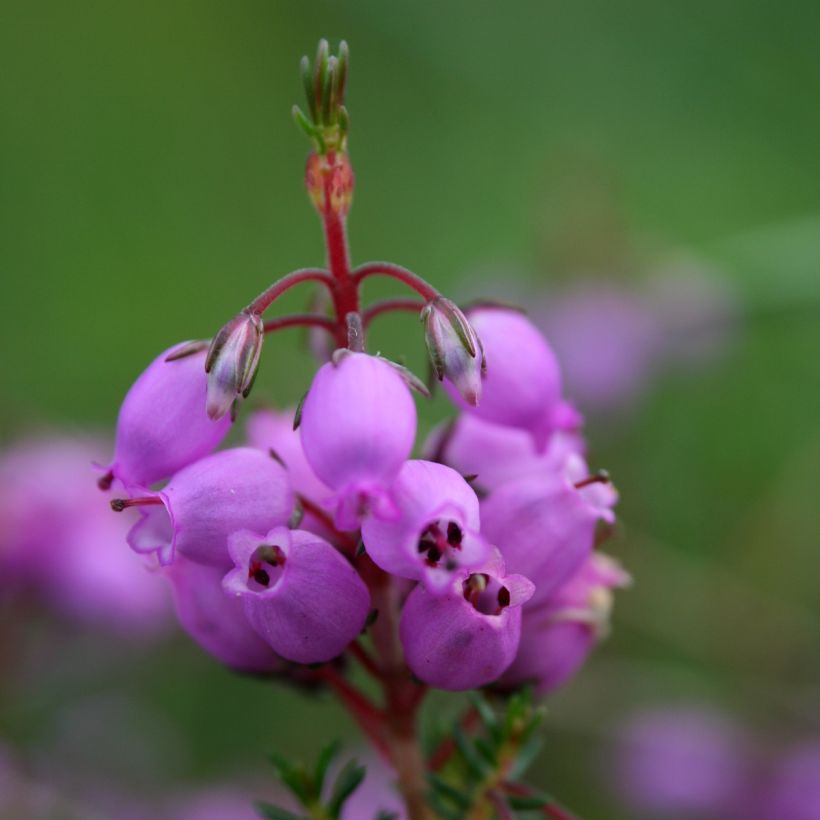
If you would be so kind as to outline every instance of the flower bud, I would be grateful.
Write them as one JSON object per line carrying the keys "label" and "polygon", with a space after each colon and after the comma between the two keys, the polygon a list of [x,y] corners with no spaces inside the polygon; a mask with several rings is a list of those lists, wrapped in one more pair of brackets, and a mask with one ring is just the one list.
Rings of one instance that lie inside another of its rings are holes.
{"label": "flower bud", "polygon": [[551,433],[558,429],[571,429],[580,425],[580,418],[561,397],[561,377],[557,359],[541,333],[524,315],[514,310],[494,308],[479,308],[470,313],[470,323],[482,342],[487,361],[487,374],[483,380],[480,405],[473,406],[462,399],[453,386],[444,383],[447,391],[456,404],[485,420],[494,423],[522,429],[530,433],[539,451],[543,451]]}
{"label": "flower bud", "polygon": [[423,581],[432,592],[442,592],[448,587],[454,573],[480,565],[489,558],[490,545],[479,536],[479,503],[474,491],[460,475],[445,465],[419,460],[412,460],[405,463],[391,489],[391,495],[398,509],[398,516],[387,520],[374,516],[368,517],[362,524],[362,537],[369,556],[381,568],[396,576]]}
{"label": "flower bud", "polygon": [[[600,490],[590,484],[580,489],[575,487],[576,461],[584,462],[578,455],[571,458],[572,467],[561,473],[533,475],[504,484],[496,488],[481,504],[482,534],[500,549],[509,569],[527,575],[537,586],[529,606],[534,607],[547,600],[552,593],[581,567],[593,550],[598,520],[615,521],[611,506],[617,497],[609,486],[607,496],[599,497]],[[583,475],[588,475],[584,464]]]}
{"label": "flower bud", "polygon": [[227,549],[228,536],[244,526],[263,531],[286,524],[293,513],[294,497],[285,469],[269,455],[251,448],[235,448],[212,454],[177,473],[161,491],[122,503],[119,507],[140,506],[141,519],[129,531],[128,542],[139,553],[157,553],[162,564],[171,564],[177,552],[192,560],[218,567],[226,568],[231,564]]}
{"label": "flower bud", "polygon": [[533,681],[541,694],[557,689],[578,671],[599,639],[607,633],[613,600],[612,589],[629,585],[631,578],[614,560],[601,553],[594,553],[570,580],[560,587],[543,606],[529,608],[523,614],[521,641],[514,661],[501,680],[502,687],[514,686]]}
{"label": "flower bud", "polygon": [[236,567],[225,577],[223,585],[226,593],[242,600],[246,616],[262,638],[281,656],[298,663],[315,663],[327,661],[341,654],[362,629],[370,609],[370,596],[366,586],[353,568],[333,546],[312,533],[280,527],[272,530],[262,537],[247,529],[233,534],[229,540],[229,550]]}
{"label": "flower bud", "polygon": [[317,477],[337,493],[334,500],[336,524],[342,529],[354,530],[369,512],[378,512],[384,515],[397,514],[388,489],[412,449],[416,431],[416,408],[407,385],[393,367],[383,359],[362,353],[345,351],[318,370],[303,404],[300,431],[304,454]]}
{"label": "flower bud", "polygon": [[228,412],[238,397],[246,398],[251,390],[258,366],[264,335],[264,326],[261,318],[258,314],[242,311],[225,325],[212,340],[205,363],[205,370],[208,375],[207,390],[207,414],[212,420],[220,419]]}
{"label": "flower bud", "polygon": [[205,412],[206,376],[204,371],[205,351],[193,345],[179,344],[160,354],[140,376],[127,393],[118,415],[114,457],[107,474],[101,480],[101,486],[110,484],[113,477],[127,486],[148,486],[169,477],[176,472],[213,451],[226,435],[232,424],[228,418],[212,421]]}
{"label": "flower bud", "polygon": [[478,405],[481,396],[482,378],[486,371],[484,353],[480,339],[460,309],[451,301],[438,295],[424,306],[421,312],[421,320],[424,324],[425,340],[435,373],[440,381],[447,379],[466,403],[472,406]]}
{"label": "flower bud", "polygon": [[179,623],[192,639],[207,652],[225,665],[240,671],[262,673],[278,671],[285,664],[259,636],[246,618],[242,604],[233,596],[226,594],[222,587],[223,570],[178,557],[166,573],[171,585]]}
{"label": "flower bud", "polygon": [[521,629],[522,604],[532,595],[533,587],[529,580],[519,575],[506,575],[502,559],[497,551],[486,564],[471,574],[463,573],[454,580],[445,595],[434,595],[423,585],[416,586],[405,603],[400,622],[400,635],[409,667],[418,678],[432,686],[447,690],[460,691],[483,686],[497,679],[511,663],[517,651]]}

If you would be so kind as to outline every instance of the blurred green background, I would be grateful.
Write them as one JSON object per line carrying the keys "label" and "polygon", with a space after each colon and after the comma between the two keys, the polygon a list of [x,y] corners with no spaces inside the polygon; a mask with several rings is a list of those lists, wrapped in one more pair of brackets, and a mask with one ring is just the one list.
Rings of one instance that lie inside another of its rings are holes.
{"label": "blurred green background", "polygon": [[[159,350],[182,338],[206,337],[268,283],[292,268],[323,263],[320,229],[302,188],[306,141],[290,120],[290,106],[300,100],[297,62],[323,36],[351,44],[351,152],[358,183],[349,227],[354,261],[384,257],[409,266],[453,295],[474,294],[473,273],[497,295],[529,293],[589,272],[639,284],[658,258],[682,250],[716,270],[737,298],[741,329],[726,355],[696,372],[664,371],[627,417],[590,412],[593,465],[609,467],[622,494],[621,528],[610,549],[630,567],[637,585],[618,599],[613,634],[578,680],[551,701],[547,745],[533,777],[585,817],[620,817],[603,785],[607,737],[621,716],[644,703],[693,698],[719,704],[768,741],[820,735],[817,466],[820,461],[820,55],[820,21],[814,2],[691,2],[684,6],[650,2],[311,2],[4,2],[0,8],[0,271],[2,278],[0,441],[45,428],[112,429],[119,402],[134,377]],[[124,697],[176,732],[174,744],[148,740],[143,776],[152,789],[256,769],[270,747],[310,756],[329,732],[353,733],[331,703],[229,676],[182,639],[138,656],[116,648],[101,668],[81,664],[83,640],[75,635],[54,649],[54,668],[31,679],[0,707],[0,732],[22,747],[49,750],[61,717],[82,699]],[[283,334],[267,344],[255,397],[292,404],[310,382],[310,361],[297,335]],[[412,317],[402,317],[376,331],[377,344],[423,371],[420,333]],[[440,398],[423,414],[428,424],[446,408]],[[284,308],[302,308],[305,294],[283,300]],[[117,777],[138,779],[124,764]]]}

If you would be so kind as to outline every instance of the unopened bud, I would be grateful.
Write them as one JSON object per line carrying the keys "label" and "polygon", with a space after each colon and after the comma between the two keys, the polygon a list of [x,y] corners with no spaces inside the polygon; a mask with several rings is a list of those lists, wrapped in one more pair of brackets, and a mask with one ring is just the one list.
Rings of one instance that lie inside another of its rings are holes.
{"label": "unopened bud", "polygon": [[481,383],[486,367],[483,349],[480,339],[461,310],[451,301],[438,295],[424,306],[420,317],[425,329],[425,339],[434,369],[439,380],[448,379],[467,403],[474,406],[478,405],[481,394]]}
{"label": "unopened bud", "polygon": [[214,420],[221,418],[229,411],[237,398],[247,396],[251,390],[258,366],[264,335],[264,327],[260,315],[243,311],[227,323],[213,339],[205,363],[205,369],[208,374],[207,395],[207,413]]}

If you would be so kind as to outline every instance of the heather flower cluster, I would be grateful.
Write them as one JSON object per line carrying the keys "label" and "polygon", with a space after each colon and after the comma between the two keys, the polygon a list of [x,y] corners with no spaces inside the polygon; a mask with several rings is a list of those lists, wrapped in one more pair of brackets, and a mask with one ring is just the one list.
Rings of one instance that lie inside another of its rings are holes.
{"label": "heather flower cluster", "polygon": [[[152,560],[171,585],[179,622],[195,641],[221,662],[239,671],[283,676],[334,690],[394,769],[410,817],[427,817],[423,762],[415,737],[415,715],[428,687],[457,691],[488,687],[506,693],[530,684],[543,694],[563,684],[578,670],[607,628],[614,590],[630,582],[627,573],[595,547],[614,523],[617,494],[606,473],[589,471],[579,415],[562,392],[560,366],[547,340],[521,311],[488,303],[463,310],[407,269],[383,261],[350,266],[345,226],[354,180],[346,149],[348,118],[343,103],[347,64],[346,47],[334,58],[323,43],[313,70],[304,65],[310,115],[295,113],[315,145],[307,163],[306,186],[324,226],[328,268],[298,270],[278,281],[227,322],[210,343],[187,342],[164,350],[134,382],[119,412],[114,457],[98,483],[115,494],[110,506],[136,516],[126,539],[135,552]],[[318,367],[297,410],[258,411],[247,418],[244,443],[220,449],[253,385],[266,335],[296,325],[327,334],[332,352]],[[425,395],[429,388],[405,368],[367,348],[367,329],[377,317],[399,310],[417,312],[434,372],[455,411],[425,442],[419,434],[414,390]],[[263,320],[262,315],[287,289],[307,281],[323,291],[330,310]],[[372,275],[391,278],[415,291],[415,297],[361,306],[360,284]],[[382,686],[385,705],[377,707],[347,680],[345,658],[356,659]]]}

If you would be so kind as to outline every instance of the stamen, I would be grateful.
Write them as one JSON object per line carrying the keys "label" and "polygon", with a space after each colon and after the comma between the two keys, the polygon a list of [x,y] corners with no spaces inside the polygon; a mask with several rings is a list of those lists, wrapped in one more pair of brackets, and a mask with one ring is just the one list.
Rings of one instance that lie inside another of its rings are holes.
{"label": "stamen", "polygon": [[463,533],[460,527],[455,522],[449,521],[447,528],[447,541],[451,547],[460,548],[463,537]]}
{"label": "stamen", "polygon": [[113,472],[110,470],[97,479],[97,485],[101,491],[106,491],[111,488],[114,478]]}
{"label": "stamen", "polygon": [[575,483],[574,486],[577,489],[581,489],[587,486],[598,483],[605,484],[609,484],[611,481],[609,474],[606,470],[599,470],[598,472],[582,480]]}
{"label": "stamen", "polygon": [[111,500],[110,505],[115,512],[122,512],[127,508],[139,506],[162,505],[163,503],[162,499],[157,496],[151,496],[149,497],[140,497],[128,499],[124,499],[120,498]]}
{"label": "stamen", "polygon": [[284,567],[286,560],[286,556],[283,550],[278,545],[267,545],[263,544],[256,549],[249,563],[248,574],[248,579],[265,588],[269,587],[272,579],[270,570]]}

